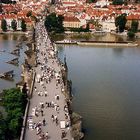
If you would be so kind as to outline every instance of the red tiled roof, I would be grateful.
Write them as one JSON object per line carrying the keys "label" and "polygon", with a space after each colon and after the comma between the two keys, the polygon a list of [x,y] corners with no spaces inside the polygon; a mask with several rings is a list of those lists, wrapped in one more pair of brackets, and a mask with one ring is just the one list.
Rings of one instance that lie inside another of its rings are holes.
{"label": "red tiled roof", "polygon": [[80,22],[80,20],[76,17],[72,16],[74,17],[69,17],[65,16],[64,19],[64,21],[73,22]]}
{"label": "red tiled roof", "polygon": [[0,20],[4,19],[3,18],[3,15],[0,15]]}
{"label": "red tiled roof", "polygon": [[32,20],[29,18],[24,18],[25,22],[28,23],[32,23]]}
{"label": "red tiled roof", "polygon": [[137,15],[132,14],[127,16],[127,20],[140,20],[140,15],[136,14]]}
{"label": "red tiled roof", "polygon": [[75,2],[71,2],[67,1],[69,2],[65,1],[64,0],[63,4],[69,4],[67,5],[72,4],[77,4]]}
{"label": "red tiled roof", "polygon": [[17,17],[17,15],[13,14],[7,14],[3,15],[3,18],[8,19],[16,19]]}

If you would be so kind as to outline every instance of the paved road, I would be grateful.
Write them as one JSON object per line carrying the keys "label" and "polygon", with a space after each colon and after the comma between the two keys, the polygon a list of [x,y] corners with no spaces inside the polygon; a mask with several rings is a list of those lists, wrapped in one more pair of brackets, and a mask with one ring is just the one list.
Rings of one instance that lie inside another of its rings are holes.
{"label": "paved road", "polygon": [[[61,139],[69,140],[73,140],[71,133],[70,120],[68,113],[67,107],[64,94],[63,93],[64,86],[62,81],[61,72],[60,73],[62,66],[59,62],[56,56],[56,52],[54,48],[53,48],[46,32],[42,23],[41,22],[36,25],[37,40],[36,38],[37,44],[37,60],[38,64],[36,68],[35,67],[36,74],[36,78],[32,97],[30,101],[30,104],[28,117],[27,126],[25,134],[25,140],[44,140],[48,139],[53,140],[63,140]],[[66,135],[63,139],[62,137],[62,131],[66,131]],[[57,116],[57,119],[53,119],[52,115]],[[48,132],[48,137],[46,136],[46,132]],[[43,126],[43,119],[45,119],[44,124]],[[58,118],[58,122],[57,124],[57,120]],[[56,98],[58,97],[59,99]]]}

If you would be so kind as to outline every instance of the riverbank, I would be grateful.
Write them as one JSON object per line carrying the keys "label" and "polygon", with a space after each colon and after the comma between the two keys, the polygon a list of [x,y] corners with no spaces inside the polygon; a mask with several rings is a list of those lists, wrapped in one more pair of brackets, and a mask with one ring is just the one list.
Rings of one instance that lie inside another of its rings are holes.
{"label": "riverbank", "polygon": [[[106,43],[110,42],[119,43],[119,42],[124,43],[122,42],[128,43],[126,42],[131,43],[138,44],[137,48],[138,47],[140,46],[140,39],[137,38],[131,39],[125,36],[119,36],[108,33],[106,35],[102,36],[95,36],[91,33],[75,33],[71,34],[65,34],[57,35],[56,33],[55,37],[53,34],[52,38],[56,43],[58,41],[63,42],[65,40],[71,41],[74,42],[82,42],[80,41],[91,42],[89,41],[95,42],[93,45],[91,43],[90,48],[91,46],[96,47],[103,47],[116,48],[120,47],[118,48],[132,47],[128,45],[126,45],[118,46],[121,45],[121,44],[115,46],[114,45],[114,44],[110,45],[107,45]],[[106,44],[104,45],[105,44],[100,44],[98,43],[103,42]],[[71,44],[66,42],[65,45]],[[98,44],[96,45],[95,43],[96,43]]]}
{"label": "riverbank", "polygon": [[67,45],[72,44],[77,45],[88,46],[92,46],[95,47],[93,46],[100,47],[138,47],[138,44],[137,43],[129,42],[122,42],[108,41],[75,41],[67,40],[63,40],[61,41],[57,41],[54,43],[58,44],[62,44]]}
{"label": "riverbank", "polygon": [[16,31],[9,31],[5,32],[0,32],[0,34],[26,34],[26,32]]}
{"label": "riverbank", "polygon": [[80,41],[76,43],[79,45],[89,46],[87,45],[92,46],[103,47],[101,46],[108,47],[138,47],[138,44],[137,43],[129,42],[121,42],[107,41]]}
{"label": "riverbank", "polygon": [[27,35],[33,31],[25,31],[27,32],[19,31],[12,31],[2,32],[1,30],[0,35],[7,34],[13,34],[17,35],[15,34],[20,35]]}

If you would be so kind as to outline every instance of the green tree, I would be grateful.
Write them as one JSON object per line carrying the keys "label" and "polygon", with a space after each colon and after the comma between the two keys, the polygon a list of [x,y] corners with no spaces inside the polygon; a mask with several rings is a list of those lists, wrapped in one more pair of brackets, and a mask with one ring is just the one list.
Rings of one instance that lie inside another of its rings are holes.
{"label": "green tree", "polygon": [[135,34],[138,30],[139,22],[135,20],[132,20],[131,27],[131,32],[132,30]]}
{"label": "green tree", "polygon": [[124,0],[113,0],[112,4],[115,5],[120,5],[124,4]]}
{"label": "green tree", "polygon": [[11,26],[14,32],[15,31],[17,30],[17,24],[16,20],[13,19],[11,23]]}
{"label": "green tree", "polygon": [[1,3],[8,4],[16,4],[16,1],[8,0],[1,0]]}
{"label": "green tree", "polygon": [[86,30],[88,33],[89,31],[89,23],[87,23],[85,31]]}
{"label": "green tree", "polygon": [[21,89],[15,88],[11,88],[13,89],[5,90],[4,91],[4,97],[3,102],[4,100],[4,105],[7,111],[12,110],[14,110],[16,108],[21,108],[22,112],[24,110],[26,103],[26,95],[19,90]]}
{"label": "green tree", "polygon": [[26,23],[24,19],[22,19],[21,24],[21,28],[23,32],[25,32],[27,28],[26,27]]}
{"label": "green tree", "polygon": [[8,125],[9,129],[12,134],[12,138],[13,136],[15,138],[20,136],[20,132],[21,130],[22,124],[20,120],[20,118],[13,118],[15,119],[11,119]]}
{"label": "green tree", "polygon": [[135,33],[132,31],[128,31],[127,35],[128,35],[129,38],[134,38],[135,37]]}
{"label": "green tree", "polygon": [[89,3],[93,3],[97,1],[98,0],[88,0],[85,2]]}
{"label": "green tree", "polygon": [[63,32],[64,32],[63,21],[63,16],[58,16],[54,13],[52,13],[46,17],[45,21],[45,25],[46,29],[50,32],[54,31],[55,32],[60,32],[58,33]]}
{"label": "green tree", "polygon": [[26,105],[27,100],[26,99],[26,94],[22,93],[19,88],[13,88],[11,89],[6,90],[2,91],[4,92],[3,100],[3,104],[7,112],[7,116],[6,119],[8,130],[7,132],[8,138],[12,139],[17,138],[19,137],[22,125],[23,116]]}
{"label": "green tree", "polygon": [[127,20],[126,18],[126,14],[121,14],[123,15],[118,15],[120,16],[116,17],[115,22],[116,27],[117,27],[119,32],[123,32],[124,31]]}
{"label": "green tree", "polygon": [[3,117],[2,113],[0,111],[0,139],[2,140],[6,140],[6,133],[7,127],[6,122]]}
{"label": "green tree", "polygon": [[63,22],[64,18],[62,15],[58,15],[57,20],[58,20],[57,23],[58,21],[57,32],[64,32]]}
{"label": "green tree", "polygon": [[2,5],[0,2],[0,13],[2,13],[3,12]]}
{"label": "green tree", "polygon": [[1,23],[1,27],[2,31],[6,32],[7,30],[7,23],[5,19],[2,19]]}

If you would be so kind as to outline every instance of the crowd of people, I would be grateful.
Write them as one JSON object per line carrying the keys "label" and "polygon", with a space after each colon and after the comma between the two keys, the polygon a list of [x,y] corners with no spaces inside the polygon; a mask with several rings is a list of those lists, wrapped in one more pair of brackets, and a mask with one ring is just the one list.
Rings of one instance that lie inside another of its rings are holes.
{"label": "crowd of people", "polygon": [[[32,130],[36,132],[36,136],[37,136],[39,140],[44,140],[51,139],[52,135],[53,128],[56,128],[59,132],[59,128],[61,132],[59,139],[59,134],[57,131],[53,133],[58,136],[58,140],[60,140],[64,138],[67,138],[68,132],[71,139],[70,128],[71,125],[68,108],[64,94],[65,90],[64,83],[62,79],[62,75],[61,70],[65,69],[64,65],[60,62],[57,56],[57,51],[50,39],[48,35],[44,25],[43,22],[38,22],[36,26],[36,75],[33,93],[33,100],[36,100],[34,99],[35,97],[37,101],[33,103],[34,107],[31,109],[31,113],[28,118],[28,126],[29,130]],[[62,129],[61,123],[61,120],[65,121],[65,127],[64,125]],[[52,129],[48,129],[52,127]]]}

